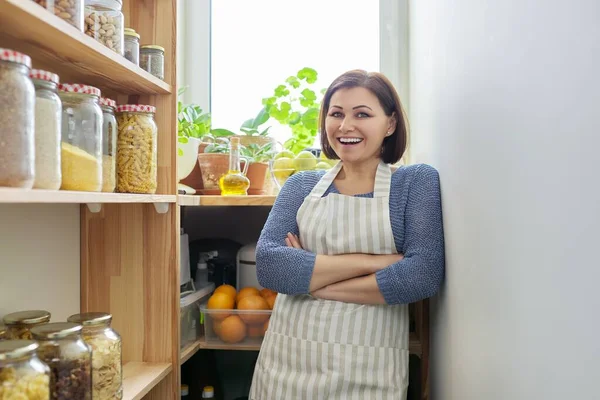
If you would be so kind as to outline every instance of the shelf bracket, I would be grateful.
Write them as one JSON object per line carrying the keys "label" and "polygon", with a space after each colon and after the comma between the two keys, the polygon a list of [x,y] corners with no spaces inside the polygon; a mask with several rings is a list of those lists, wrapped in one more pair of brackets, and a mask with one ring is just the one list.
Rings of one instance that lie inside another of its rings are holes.
{"label": "shelf bracket", "polygon": [[86,204],[88,208],[91,213],[98,213],[100,212],[102,208],[102,204],[100,203],[86,203]]}
{"label": "shelf bracket", "polygon": [[169,208],[169,203],[160,203],[162,202],[156,203],[155,201],[154,205],[156,212],[160,214],[164,214],[168,212]]}

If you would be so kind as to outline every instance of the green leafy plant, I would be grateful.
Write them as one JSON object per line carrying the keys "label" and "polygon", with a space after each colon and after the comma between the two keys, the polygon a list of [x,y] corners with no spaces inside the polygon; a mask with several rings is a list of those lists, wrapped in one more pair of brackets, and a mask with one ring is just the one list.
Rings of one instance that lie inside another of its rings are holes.
{"label": "green leafy plant", "polygon": [[[177,113],[178,117],[178,136],[181,138],[192,137],[200,139],[211,133],[211,114],[203,111],[200,106],[193,104],[184,104],[178,99]],[[178,95],[184,94],[185,88],[179,88]]]}
{"label": "green leafy plant", "polygon": [[308,147],[313,146],[318,130],[318,122],[320,102],[320,97],[325,91],[315,91],[314,86],[318,77],[317,71],[311,68],[303,68],[295,75],[289,76],[284,83],[276,87],[273,95],[262,100],[265,112],[280,123],[290,127],[292,135],[284,144],[284,148],[296,154]]}
{"label": "green leafy plant", "polygon": [[274,154],[273,144],[274,143],[270,142],[263,145],[262,146],[254,143],[252,143],[246,146],[241,146],[240,152],[241,156],[247,158],[250,163],[255,162],[267,162],[273,158]]}

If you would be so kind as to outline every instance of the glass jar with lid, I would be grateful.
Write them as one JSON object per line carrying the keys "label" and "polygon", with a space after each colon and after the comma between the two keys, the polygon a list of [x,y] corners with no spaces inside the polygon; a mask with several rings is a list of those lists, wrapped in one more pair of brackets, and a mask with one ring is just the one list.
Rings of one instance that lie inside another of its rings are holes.
{"label": "glass jar with lid", "polygon": [[34,188],[53,190],[59,190],[61,183],[61,170],[60,153],[62,103],[57,93],[59,80],[58,75],[47,71],[33,69],[30,74],[36,90],[35,113],[35,173]]}
{"label": "glass jar with lid", "polygon": [[26,310],[5,315],[3,319],[4,324],[7,326],[9,339],[32,339],[30,329],[38,325],[48,323],[50,320],[51,316],[50,312],[43,310]]}
{"label": "glass jar with lid", "polygon": [[40,345],[32,340],[7,340],[0,343],[0,399],[49,400],[50,396],[49,384],[50,380],[50,372],[49,367],[38,358],[36,351]]}
{"label": "glass jar with lid", "polygon": [[91,86],[76,84],[61,84],[59,94],[62,101],[61,158],[62,183],[60,189],[65,190],[99,192],[102,188],[102,111],[99,104],[100,90]]}
{"label": "glass jar with lid", "polygon": [[155,194],[157,187],[157,126],[154,120],[155,107],[148,105],[119,105],[117,109],[118,132],[117,155],[117,191],[123,193],[138,193]]}
{"label": "glass jar with lid", "polygon": [[29,76],[31,65],[31,60],[29,56],[12,50],[0,48],[0,187],[31,188],[34,182],[35,144],[34,140],[35,134],[34,125],[35,91],[33,84]]}
{"label": "glass jar with lid", "polygon": [[155,45],[145,45],[140,47],[140,67],[156,77],[164,81],[164,65],[165,61],[164,54],[165,51],[163,47]]}
{"label": "glass jar with lid", "polygon": [[124,16],[122,12],[122,0],[85,0],[85,13],[84,30],[86,34],[117,53],[123,55],[124,27]]}
{"label": "glass jar with lid", "polygon": [[91,390],[92,384],[91,368],[92,360],[92,350],[84,341],[81,336],[82,326],[78,324],[66,322],[42,324],[32,328],[32,335],[39,344],[38,353],[40,359],[50,367],[50,391],[53,399],[60,400],[74,399],[83,400],[91,400],[92,396]]}
{"label": "glass jar with lid", "polygon": [[68,318],[69,322],[80,324],[83,326],[82,336],[84,340],[92,349],[92,398],[95,400],[118,400],[122,399],[122,344],[120,335],[111,328],[112,317],[109,313],[93,312],[88,313],[76,314]]}
{"label": "glass jar with lid", "polygon": [[0,341],[9,339],[8,338],[8,330],[5,324],[0,323]]}
{"label": "glass jar with lid", "polygon": [[100,98],[100,104],[103,114],[102,137],[102,167],[103,165],[102,174],[102,192],[114,192],[116,185],[116,155],[117,151],[116,147],[117,143],[117,136],[118,132],[117,127],[117,123],[115,115],[116,102],[114,100],[106,98]]}
{"label": "glass jar with lid", "polygon": [[83,32],[84,22],[84,15],[83,11],[84,5],[84,0],[35,0],[35,2],[75,27],[79,30]]}
{"label": "glass jar with lid", "polygon": [[126,59],[139,66],[139,62],[140,48],[139,49],[140,36],[135,30],[127,27],[124,31],[124,55]]}

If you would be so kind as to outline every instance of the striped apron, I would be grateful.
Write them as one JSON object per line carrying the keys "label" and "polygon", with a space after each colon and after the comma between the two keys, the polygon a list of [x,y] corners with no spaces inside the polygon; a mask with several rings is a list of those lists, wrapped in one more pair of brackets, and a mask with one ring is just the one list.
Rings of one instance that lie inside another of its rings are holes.
{"label": "striped apron", "polygon": [[[263,342],[254,373],[250,394],[252,400],[357,399],[405,400],[408,383],[408,350],[409,322],[407,305],[362,305],[317,299],[309,295],[286,295],[278,294],[269,327]],[[389,214],[389,195],[392,173],[389,165],[380,162],[376,175],[374,197],[368,198],[332,194],[322,197],[341,169],[341,162],[324,175],[304,201],[297,214],[301,243],[305,249],[317,254],[335,255],[352,253],[385,254],[397,254]]]}

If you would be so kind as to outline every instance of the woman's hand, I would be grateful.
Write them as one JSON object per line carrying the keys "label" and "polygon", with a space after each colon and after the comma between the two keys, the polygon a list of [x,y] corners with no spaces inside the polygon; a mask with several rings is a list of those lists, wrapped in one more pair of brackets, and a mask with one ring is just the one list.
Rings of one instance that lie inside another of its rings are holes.
{"label": "woman's hand", "polygon": [[303,249],[299,237],[294,234],[290,233],[288,233],[286,239],[285,237],[285,242],[288,247],[292,247],[298,249]]}

